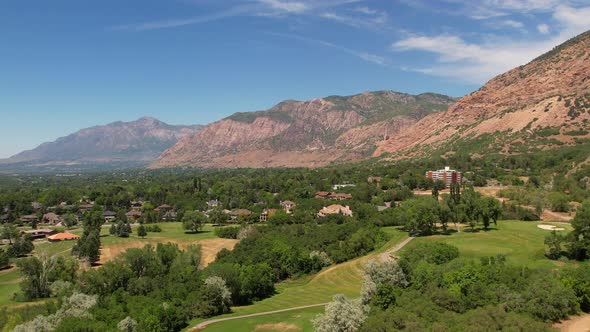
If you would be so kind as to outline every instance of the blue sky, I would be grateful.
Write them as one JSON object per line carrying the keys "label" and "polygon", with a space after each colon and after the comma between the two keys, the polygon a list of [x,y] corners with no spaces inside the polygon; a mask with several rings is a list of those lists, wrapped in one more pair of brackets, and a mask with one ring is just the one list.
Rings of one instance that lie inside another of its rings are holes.
{"label": "blue sky", "polygon": [[0,157],[5,157],[88,126],[152,116],[173,124],[206,124],[236,112],[265,109],[284,99],[307,99],[335,94],[344,95],[387,89],[410,93],[435,92],[458,96],[471,92],[497,74],[527,62],[556,45],[590,28],[590,0],[479,0],[391,0],[373,1],[351,0],[113,0],[90,1],[69,0],[2,0],[0,7]]}

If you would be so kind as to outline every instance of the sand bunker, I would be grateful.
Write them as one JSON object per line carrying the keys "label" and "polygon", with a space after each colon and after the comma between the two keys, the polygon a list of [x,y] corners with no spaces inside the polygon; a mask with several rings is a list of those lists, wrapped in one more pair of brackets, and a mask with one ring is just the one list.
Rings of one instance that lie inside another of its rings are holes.
{"label": "sand bunker", "polygon": [[556,231],[562,231],[566,229],[552,225],[549,225],[539,224],[541,225],[537,225],[537,227],[543,229],[543,230]]}
{"label": "sand bunker", "polygon": [[254,331],[297,331],[301,330],[297,325],[286,323],[277,323],[275,324],[266,324],[258,325],[256,326]]}

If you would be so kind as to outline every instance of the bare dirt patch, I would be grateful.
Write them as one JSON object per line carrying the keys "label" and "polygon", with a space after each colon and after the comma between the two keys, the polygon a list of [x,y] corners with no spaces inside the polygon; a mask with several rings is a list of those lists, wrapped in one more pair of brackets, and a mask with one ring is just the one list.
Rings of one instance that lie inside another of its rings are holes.
{"label": "bare dirt patch", "polygon": [[558,329],[562,332],[590,332],[590,314],[574,317],[570,319],[554,325],[553,327]]}
{"label": "bare dirt patch", "polygon": [[255,331],[299,331],[302,329],[296,325],[287,323],[277,323],[275,324],[265,324],[257,325],[254,330]]}

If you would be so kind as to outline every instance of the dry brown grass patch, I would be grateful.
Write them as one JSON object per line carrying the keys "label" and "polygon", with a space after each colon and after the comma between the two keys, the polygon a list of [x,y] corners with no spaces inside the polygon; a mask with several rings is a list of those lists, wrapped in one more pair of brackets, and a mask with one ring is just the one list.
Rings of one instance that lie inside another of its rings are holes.
{"label": "dry brown grass patch", "polygon": [[120,244],[112,244],[104,245],[101,249],[101,254],[99,263],[103,264],[116,258],[120,254],[128,249],[135,248],[141,248],[148,244],[156,245],[159,243],[175,243],[182,249],[195,244],[201,245],[201,252],[202,254],[201,263],[205,266],[214,261],[217,254],[221,249],[232,249],[239,240],[227,239],[207,239],[194,241],[178,240],[168,239],[164,241],[156,241],[148,239],[138,240],[133,240]]}

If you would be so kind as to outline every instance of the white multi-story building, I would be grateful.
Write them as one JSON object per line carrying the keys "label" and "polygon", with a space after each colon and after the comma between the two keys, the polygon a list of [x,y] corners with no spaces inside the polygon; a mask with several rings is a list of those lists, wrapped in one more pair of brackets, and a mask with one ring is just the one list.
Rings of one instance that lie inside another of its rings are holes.
{"label": "white multi-story building", "polygon": [[426,172],[425,176],[432,179],[434,181],[440,181],[444,182],[446,187],[450,187],[452,184],[461,183],[462,181],[462,173],[458,171],[451,169],[447,166],[443,169],[434,171],[430,171]]}

